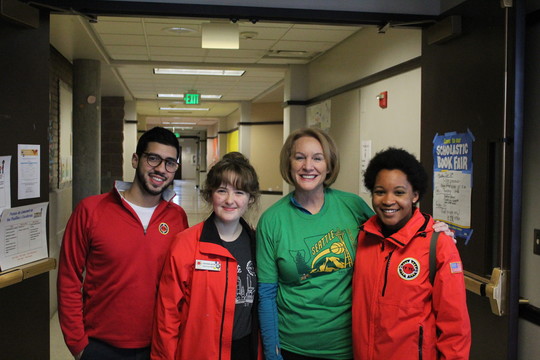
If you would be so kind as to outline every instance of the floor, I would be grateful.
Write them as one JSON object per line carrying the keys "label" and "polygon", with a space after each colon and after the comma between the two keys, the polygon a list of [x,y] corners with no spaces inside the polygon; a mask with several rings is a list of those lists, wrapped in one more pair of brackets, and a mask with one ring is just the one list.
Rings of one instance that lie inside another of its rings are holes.
{"label": "floor", "polygon": [[[210,212],[210,208],[202,201],[199,194],[199,190],[195,185],[195,181],[191,180],[174,180],[174,190],[177,194],[173,201],[183,207],[187,214],[189,225],[194,225],[205,219]],[[64,342],[58,321],[58,316],[56,312],[51,319],[50,324],[50,360],[73,360],[73,357],[68,350]]]}

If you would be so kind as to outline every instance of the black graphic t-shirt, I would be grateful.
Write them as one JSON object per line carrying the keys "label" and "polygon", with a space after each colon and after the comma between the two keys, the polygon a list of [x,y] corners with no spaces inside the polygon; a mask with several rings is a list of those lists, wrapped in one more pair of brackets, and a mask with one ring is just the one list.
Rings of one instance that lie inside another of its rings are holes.
{"label": "black graphic t-shirt", "polygon": [[233,330],[233,341],[242,338],[251,333],[251,311],[254,300],[257,282],[253,260],[251,252],[249,236],[244,229],[241,234],[235,241],[229,242],[222,241],[222,245],[234,256],[237,261],[238,265],[237,269],[238,273],[237,281],[236,302]]}

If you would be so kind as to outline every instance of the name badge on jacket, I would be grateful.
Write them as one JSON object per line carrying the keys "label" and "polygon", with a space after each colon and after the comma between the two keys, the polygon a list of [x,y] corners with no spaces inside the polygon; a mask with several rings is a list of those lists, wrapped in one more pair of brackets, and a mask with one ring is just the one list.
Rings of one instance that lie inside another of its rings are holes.
{"label": "name badge on jacket", "polygon": [[199,260],[195,260],[195,269],[199,270],[220,271],[221,271],[221,262],[219,261]]}

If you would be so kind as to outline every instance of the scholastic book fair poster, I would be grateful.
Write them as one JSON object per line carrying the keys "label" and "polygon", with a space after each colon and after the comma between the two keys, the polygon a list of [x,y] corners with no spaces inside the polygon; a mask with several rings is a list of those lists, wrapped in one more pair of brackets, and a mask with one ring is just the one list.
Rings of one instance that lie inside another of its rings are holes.
{"label": "scholastic book fair poster", "polygon": [[456,237],[465,239],[465,245],[469,241],[473,232],[471,228],[471,195],[473,184],[473,162],[472,153],[474,137],[469,130],[465,133],[449,132],[442,135],[437,134],[433,141],[434,178],[433,201],[433,215],[434,219],[446,222],[455,233]]}

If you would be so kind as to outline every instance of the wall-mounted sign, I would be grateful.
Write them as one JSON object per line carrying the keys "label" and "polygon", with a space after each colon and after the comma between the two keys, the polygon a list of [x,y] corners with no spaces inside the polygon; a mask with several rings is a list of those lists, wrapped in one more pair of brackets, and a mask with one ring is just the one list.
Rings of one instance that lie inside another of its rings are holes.
{"label": "wall-mounted sign", "polygon": [[200,101],[200,94],[194,93],[188,93],[184,94],[184,103],[187,105],[198,105]]}
{"label": "wall-mounted sign", "polygon": [[48,257],[48,251],[46,233],[46,229],[47,219],[46,215],[48,203],[47,202],[6,209],[0,214],[0,270],[2,271],[38,260]]}
{"label": "wall-mounted sign", "polygon": [[433,215],[434,219],[446,222],[455,233],[457,237],[464,238],[467,245],[473,232],[471,225],[471,199],[473,166],[472,151],[474,139],[473,134],[469,131],[465,133],[449,132],[442,135],[436,135],[433,141],[434,178],[433,209]]}
{"label": "wall-mounted sign", "polygon": [[329,130],[331,125],[331,100],[326,100],[326,101],[307,107],[306,112],[307,123],[308,127],[315,127],[320,128],[324,130]]}
{"label": "wall-mounted sign", "polygon": [[40,164],[41,158],[40,145],[18,144],[18,199],[40,198]]}

